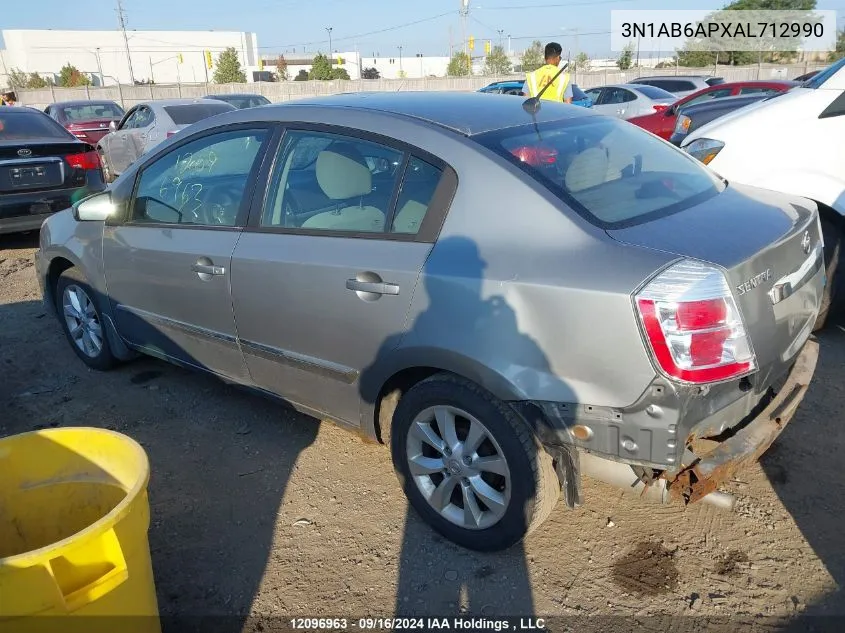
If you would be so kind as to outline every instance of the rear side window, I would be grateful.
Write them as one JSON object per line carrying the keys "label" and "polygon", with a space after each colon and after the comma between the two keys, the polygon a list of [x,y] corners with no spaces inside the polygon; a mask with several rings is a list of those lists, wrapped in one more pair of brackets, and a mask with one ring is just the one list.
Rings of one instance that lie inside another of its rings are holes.
{"label": "rear side window", "polygon": [[641,85],[636,89],[650,99],[676,99],[675,95],[661,88],[649,85]]}
{"label": "rear side window", "polygon": [[684,91],[695,90],[696,86],[690,81],[667,79],[661,79],[657,80],[649,80],[648,85],[655,86],[671,93]]}
{"label": "rear side window", "polygon": [[20,108],[16,108],[11,112],[7,112],[5,108],[0,111],[0,140],[49,139],[64,141],[77,139],[51,118],[43,113],[33,110],[29,112]]}
{"label": "rear side window", "polygon": [[705,80],[708,85],[710,86],[719,85],[725,83],[725,82],[724,78],[718,77],[712,77]]}
{"label": "rear side window", "polygon": [[612,117],[584,117],[578,120],[558,121],[539,125],[537,129],[532,125],[506,129],[474,137],[477,141],[517,165],[590,221],[604,228],[614,228],[643,222],[688,208],[718,194],[725,185],[704,166],[638,127]]}
{"label": "rear side window", "polygon": [[183,105],[164,106],[164,110],[176,125],[189,125],[204,119],[233,109],[233,106],[222,102],[218,103],[208,103],[187,104]]}

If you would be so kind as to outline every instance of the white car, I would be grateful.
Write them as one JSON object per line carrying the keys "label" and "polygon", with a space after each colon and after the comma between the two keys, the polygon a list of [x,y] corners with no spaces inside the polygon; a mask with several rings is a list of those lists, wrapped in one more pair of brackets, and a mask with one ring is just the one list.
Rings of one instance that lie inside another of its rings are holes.
{"label": "white car", "polygon": [[817,326],[823,325],[837,290],[835,275],[840,258],[845,212],[845,57],[816,75],[801,86],[725,115],[691,133],[681,146],[686,152],[702,161],[727,180],[800,196],[813,200],[819,205],[825,241],[825,261],[828,280],[824,302]]}

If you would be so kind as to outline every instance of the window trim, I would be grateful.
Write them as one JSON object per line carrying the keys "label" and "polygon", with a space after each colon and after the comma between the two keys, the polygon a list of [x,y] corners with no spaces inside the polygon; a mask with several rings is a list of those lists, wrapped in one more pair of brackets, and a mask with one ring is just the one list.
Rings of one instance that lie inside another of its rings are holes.
{"label": "window trim", "polygon": [[[241,231],[245,228],[252,201],[260,184],[259,177],[268,155],[268,149],[278,142],[280,129],[278,125],[268,121],[254,121],[256,122],[236,123],[216,128],[209,129],[183,139],[169,147],[167,151],[157,155],[140,167],[134,175],[132,186],[123,216],[120,220],[115,222],[116,225],[149,228],[160,228],[194,230]],[[188,144],[215,135],[241,131],[260,131],[267,131],[267,136],[247,177],[245,192],[250,191],[243,198],[236,218],[235,225],[231,226],[188,224],[133,221],[134,209],[141,178],[152,165]]]}
{"label": "window trim", "polygon": [[[442,159],[420,148],[398,139],[367,131],[332,124],[288,121],[284,122],[278,143],[274,146],[272,158],[265,161],[257,180],[256,190],[261,189],[253,197],[248,220],[244,228],[245,232],[324,237],[372,239],[404,242],[436,243],[458,188],[458,177],[454,168]],[[441,170],[441,177],[433,194],[419,231],[415,234],[383,232],[360,232],[292,227],[261,226],[261,220],[267,199],[270,194],[270,178],[276,170],[276,163],[280,159],[288,132],[312,132],[332,134],[375,143],[402,152],[403,156],[400,175],[392,193],[384,226],[389,227],[396,213],[395,207],[403,189],[408,165],[413,156]]]}

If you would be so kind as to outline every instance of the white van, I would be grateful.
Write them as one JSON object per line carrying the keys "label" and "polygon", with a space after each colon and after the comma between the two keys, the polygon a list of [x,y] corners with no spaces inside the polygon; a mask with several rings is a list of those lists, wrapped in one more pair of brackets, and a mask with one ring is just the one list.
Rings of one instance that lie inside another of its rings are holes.
{"label": "white van", "polygon": [[[836,270],[839,263],[845,225],[845,57],[810,79],[799,87],[737,110],[713,121],[692,133],[682,144],[682,149],[709,166],[725,179],[808,198],[818,203],[824,233],[827,276],[826,294],[818,324],[823,325],[837,290]],[[845,279],[840,279],[839,292],[845,292]]]}

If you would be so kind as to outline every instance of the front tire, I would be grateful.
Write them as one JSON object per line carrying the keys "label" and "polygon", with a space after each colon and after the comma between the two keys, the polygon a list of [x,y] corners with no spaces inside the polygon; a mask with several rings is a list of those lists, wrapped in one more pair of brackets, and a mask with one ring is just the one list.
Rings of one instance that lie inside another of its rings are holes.
{"label": "front tire", "polygon": [[410,504],[430,526],[448,539],[466,548],[482,551],[499,551],[514,545],[539,526],[553,510],[560,496],[560,488],[551,458],[542,448],[531,430],[512,408],[471,382],[450,374],[438,374],[417,384],[402,397],[394,414],[391,435],[391,449],[394,465]]}
{"label": "front tire", "polygon": [[90,368],[102,371],[110,369],[118,363],[111,351],[102,315],[96,300],[96,295],[81,273],[75,268],[70,268],[60,274],[56,287],[56,306],[60,322],[67,339],[76,355]]}

